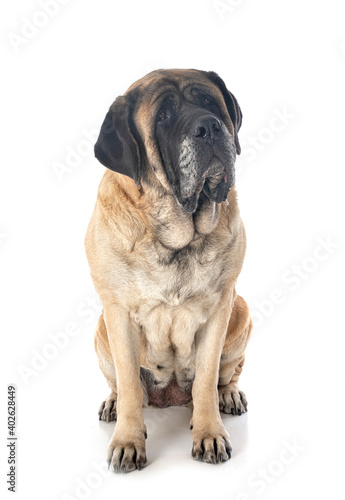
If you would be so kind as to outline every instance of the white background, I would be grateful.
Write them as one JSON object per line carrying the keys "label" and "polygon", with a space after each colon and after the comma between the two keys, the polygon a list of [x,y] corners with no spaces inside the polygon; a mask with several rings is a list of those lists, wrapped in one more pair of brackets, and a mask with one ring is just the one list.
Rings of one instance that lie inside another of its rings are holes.
{"label": "white background", "polygon": [[[343,468],[344,360],[344,168],[345,10],[342,0],[319,1],[227,0],[170,1],[65,1],[52,17],[44,18],[39,1],[2,2],[1,181],[0,191],[1,339],[1,495],[6,491],[7,456],[6,443],[7,418],[6,405],[7,384],[14,383],[17,389],[17,499],[125,498],[221,498],[230,500],[267,499],[341,498],[344,494]],[[247,230],[248,251],[237,289],[248,300],[256,324],[240,383],[249,400],[249,412],[242,417],[223,416],[233,443],[233,456],[230,461],[216,466],[192,461],[188,409],[144,410],[148,430],[147,453],[149,466],[126,476],[97,474],[95,467],[106,459],[106,449],[114,424],[98,423],[97,410],[108,390],[93,350],[93,334],[98,313],[91,304],[95,296],[82,243],[104,169],[93,157],[91,142],[85,142],[85,135],[98,131],[110,103],[134,81],[149,71],[161,67],[193,68],[217,71],[240,102],[244,117],[240,137],[243,153],[238,160],[237,186],[241,213]],[[72,322],[77,331],[66,339],[66,347],[48,351],[54,336]],[[16,46],[13,34],[20,36],[29,19],[44,25]],[[37,357],[50,352],[54,359],[43,361],[37,371]],[[56,170],[57,162],[69,168],[59,179]],[[71,168],[71,151],[82,152]],[[286,444],[297,447],[294,455],[284,451]],[[321,250],[320,241],[332,247]],[[285,121],[274,119],[283,112]]]}

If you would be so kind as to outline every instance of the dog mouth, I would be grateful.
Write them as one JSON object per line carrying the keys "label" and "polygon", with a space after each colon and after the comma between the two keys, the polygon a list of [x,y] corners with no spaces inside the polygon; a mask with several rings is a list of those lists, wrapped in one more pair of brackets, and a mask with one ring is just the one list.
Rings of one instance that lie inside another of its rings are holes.
{"label": "dog mouth", "polygon": [[202,190],[209,199],[217,204],[222,202],[227,199],[228,193],[231,187],[228,181],[228,175],[225,173],[219,181],[216,176],[206,177]]}
{"label": "dog mouth", "polygon": [[202,176],[193,194],[189,197],[183,200],[181,204],[185,211],[191,213],[196,210],[200,193],[203,192],[209,200],[218,204],[226,200],[229,192],[234,183],[232,171],[227,172],[222,163],[216,158],[214,158],[205,172]]}

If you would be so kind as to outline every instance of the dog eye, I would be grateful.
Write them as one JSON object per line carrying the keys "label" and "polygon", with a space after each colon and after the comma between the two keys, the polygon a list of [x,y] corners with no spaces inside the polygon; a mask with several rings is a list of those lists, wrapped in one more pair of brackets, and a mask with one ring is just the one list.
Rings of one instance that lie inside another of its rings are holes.
{"label": "dog eye", "polygon": [[161,111],[158,116],[158,121],[161,122],[165,120],[167,116],[167,113],[165,111]]}
{"label": "dog eye", "polygon": [[206,106],[208,106],[212,104],[212,102],[209,98],[205,97],[203,97],[203,104]]}

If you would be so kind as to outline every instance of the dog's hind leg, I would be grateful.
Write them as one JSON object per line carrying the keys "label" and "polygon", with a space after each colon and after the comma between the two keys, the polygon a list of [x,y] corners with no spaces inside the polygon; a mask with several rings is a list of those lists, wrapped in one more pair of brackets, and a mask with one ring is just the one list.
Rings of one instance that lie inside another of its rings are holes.
{"label": "dog's hind leg", "polygon": [[117,415],[116,412],[117,396],[116,379],[115,368],[111,354],[108,339],[106,327],[102,313],[98,321],[94,339],[94,344],[100,367],[111,389],[109,396],[103,401],[99,409],[98,416],[99,414],[99,419],[108,422],[116,420]]}
{"label": "dog's hind leg", "polygon": [[224,412],[239,415],[247,411],[247,400],[245,395],[238,387],[238,380],[243,368],[245,358],[244,353],[251,334],[253,324],[249,313],[249,309],[246,303],[242,297],[237,296],[232,310],[225,341],[220,360],[219,380],[218,384],[219,404],[220,410]]}

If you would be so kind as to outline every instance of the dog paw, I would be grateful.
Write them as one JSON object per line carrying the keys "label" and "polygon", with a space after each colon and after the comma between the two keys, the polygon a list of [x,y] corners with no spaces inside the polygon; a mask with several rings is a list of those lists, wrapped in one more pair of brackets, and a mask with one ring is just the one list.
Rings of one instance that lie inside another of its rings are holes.
{"label": "dog paw", "polygon": [[227,435],[221,434],[209,434],[193,440],[192,456],[194,460],[201,461],[214,464],[219,463],[226,461],[231,458],[232,447],[229,439]]}
{"label": "dog paw", "polygon": [[146,465],[147,461],[145,449],[145,445],[141,442],[137,441],[129,442],[125,443],[121,442],[117,442],[112,440],[109,445],[108,450],[108,466],[110,471],[117,473],[128,473],[136,470],[141,470]]}
{"label": "dog paw", "polygon": [[235,415],[240,415],[247,411],[247,407],[248,403],[245,395],[242,391],[236,390],[223,390],[219,389],[219,408],[223,413]]}
{"label": "dog paw", "polygon": [[117,398],[116,393],[112,392],[111,393],[101,405],[98,412],[99,418],[99,420],[103,420],[107,422],[115,421],[117,419],[116,410],[116,404]]}

